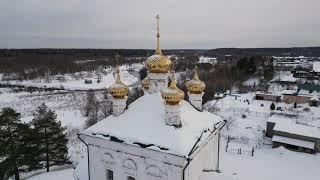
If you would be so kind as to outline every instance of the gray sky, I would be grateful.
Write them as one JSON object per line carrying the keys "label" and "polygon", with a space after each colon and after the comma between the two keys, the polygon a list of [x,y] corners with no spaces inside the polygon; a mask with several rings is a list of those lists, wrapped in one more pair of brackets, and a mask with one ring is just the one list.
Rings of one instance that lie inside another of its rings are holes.
{"label": "gray sky", "polygon": [[34,0],[0,0],[0,48],[150,48],[154,48],[156,44],[155,35],[156,31],[155,14],[160,13],[161,48],[209,48],[232,47],[282,47],[305,46],[320,46],[320,0],[156,0]]}

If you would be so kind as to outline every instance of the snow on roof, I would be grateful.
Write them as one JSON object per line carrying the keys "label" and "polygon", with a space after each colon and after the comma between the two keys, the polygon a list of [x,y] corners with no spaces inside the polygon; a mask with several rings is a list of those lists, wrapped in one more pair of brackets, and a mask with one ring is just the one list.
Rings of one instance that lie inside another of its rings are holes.
{"label": "snow on roof", "polygon": [[81,134],[108,139],[108,140],[117,139],[124,143],[136,145],[142,145],[146,148],[170,153],[187,157],[200,137],[202,142],[207,137],[215,130],[215,125],[218,123],[222,123],[222,118],[206,111],[201,112],[197,110],[188,102],[183,100],[181,108],[181,118],[182,128],[176,128],[165,124],[165,112],[163,100],[158,92],[154,94],[147,94],[141,97],[131,104],[125,112],[118,117],[110,116],[101,121],[82,132]]}
{"label": "snow on roof", "polygon": [[313,62],[313,71],[316,72],[320,72],[320,61],[317,61]]}
{"label": "snow on roof", "polygon": [[270,82],[296,82],[298,79],[292,76],[294,75],[291,73],[286,72],[281,74],[277,77],[275,78]]}
{"label": "snow on roof", "polygon": [[313,101],[319,101],[319,97],[315,95],[311,97],[310,100]]}
{"label": "snow on roof", "polygon": [[315,96],[313,97],[318,96],[320,96],[320,93],[316,91],[312,91],[311,93],[307,90],[305,90],[301,89],[300,91],[299,89],[298,95]]}
{"label": "snow on roof", "polygon": [[313,142],[305,141],[297,139],[290,138],[281,136],[274,135],[272,139],[272,141],[288,144],[297,146],[302,147],[304,147],[310,149],[314,149],[315,145],[315,143]]}
{"label": "snow on roof", "polygon": [[275,122],[275,126],[273,130],[287,133],[292,134],[303,136],[320,139],[320,128],[315,127],[306,125],[298,124],[293,120],[289,118],[287,118],[283,117],[278,119],[276,118],[280,116],[272,116],[266,121],[271,122]]}
{"label": "snow on roof", "polygon": [[201,177],[200,175],[200,180],[236,180],[238,179],[228,176],[224,175],[220,173],[214,172],[202,172]]}
{"label": "snow on roof", "polygon": [[292,95],[296,93],[298,91],[294,90],[284,90],[280,93],[283,94],[288,95]]}

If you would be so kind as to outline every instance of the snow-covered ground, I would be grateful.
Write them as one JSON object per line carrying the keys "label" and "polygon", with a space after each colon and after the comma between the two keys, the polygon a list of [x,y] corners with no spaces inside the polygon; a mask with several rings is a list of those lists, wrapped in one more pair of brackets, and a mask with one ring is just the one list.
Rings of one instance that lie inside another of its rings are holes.
{"label": "snow-covered ground", "polygon": [[260,79],[258,78],[251,78],[243,82],[243,85],[248,86],[256,86],[260,84]]}
{"label": "snow-covered ground", "polygon": [[222,151],[221,160],[221,170],[223,173],[239,179],[240,180],[297,180],[305,179],[308,180],[318,180],[320,176],[319,166],[320,160],[320,154],[315,155],[296,152],[289,151],[282,147],[276,149],[272,149],[268,147],[263,147],[256,151],[253,157],[246,155],[239,155],[235,153]]}
{"label": "snow-covered ground", "polygon": [[210,57],[200,56],[199,59],[199,63],[205,63],[216,64],[218,62],[216,57]]}
{"label": "snow-covered ground", "polygon": [[73,173],[74,169],[70,168],[72,169],[67,169],[58,171],[54,171],[37,175],[27,179],[28,180],[74,180],[73,175]]}
{"label": "snow-covered ground", "polygon": [[[60,75],[52,77],[45,78],[32,80],[16,81],[0,81],[0,83],[5,84],[20,85],[36,87],[46,87],[59,88],[69,90],[79,90],[98,89],[102,89],[110,86],[115,81],[115,77],[113,68],[107,68],[105,69],[101,69],[94,72],[83,72],[72,74]],[[129,73],[128,70],[136,70],[140,68],[140,66],[135,64],[134,66],[127,67],[126,65],[120,66],[120,73],[123,83],[130,85],[138,81],[138,78]],[[85,83],[85,80],[91,80],[92,84]],[[98,77],[100,77],[100,82],[98,82]]]}

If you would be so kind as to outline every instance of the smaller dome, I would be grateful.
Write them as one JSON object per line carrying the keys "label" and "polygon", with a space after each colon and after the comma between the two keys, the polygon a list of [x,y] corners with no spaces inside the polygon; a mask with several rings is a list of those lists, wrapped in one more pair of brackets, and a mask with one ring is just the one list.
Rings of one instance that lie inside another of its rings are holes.
{"label": "smaller dome", "polygon": [[160,52],[157,53],[151,56],[146,60],[145,64],[150,73],[168,73],[171,67],[172,62],[171,61],[171,60]]}
{"label": "smaller dome", "polygon": [[120,78],[119,68],[117,66],[116,71],[116,82],[109,87],[109,91],[110,93],[113,97],[114,98],[118,99],[122,99],[126,96],[128,95],[129,90],[128,86],[123,83],[122,82]]}
{"label": "smaller dome", "polygon": [[176,81],[174,77],[173,77],[169,87],[168,87],[161,91],[161,95],[162,97],[166,102],[166,104],[173,105],[179,104],[182,99],[183,101],[184,97],[184,92],[177,87],[176,85]]}
{"label": "smaller dome", "polygon": [[145,78],[141,81],[142,85],[145,90],[149,90],[150,82],[149,83],[149,78],[147,77]]}
{"label": "smaller dome", "polygon": [[205,83],[198,78],[197,68],[196,67],[195,72],[193,77],[194,78],[186,82],[186,89],[192,94],[200,94],[204,91],[206,87]]}

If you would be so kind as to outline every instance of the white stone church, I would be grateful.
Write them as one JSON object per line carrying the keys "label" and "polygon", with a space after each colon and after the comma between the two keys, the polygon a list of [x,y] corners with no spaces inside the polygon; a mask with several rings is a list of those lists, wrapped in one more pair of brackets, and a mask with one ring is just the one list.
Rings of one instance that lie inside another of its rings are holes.
{"label": "white stone church", "polygon": [[[76,169],[75,178],[78,180],[90,179],[88,180],[201,180],[218,179],[219,171],[219,150],[220,132],[225,123],[221,117],[202,110],[202,97],[204,93],[205,85],[198,77],[196,69],[194,76],[190,81],[186,82],[186,87],[188,91],[189,102],[183,100],[185,95],[176,85],[176,81],[173,73],[170,73],[171,65],[171,60],[162,54],[160,47],[159,18],[157,15],[158,24],[157,43],[155,54],[148,58],[145,63],[148,70],[148,76],[141,83],[144,90],[144,95],[132,103],[127,107],[126,102],[129,89],[121,80],[119,73],[119,69],[116,70],[116,82],[109,89],[113,103],[113,114],[85,130],[78,137],[86,144],[88,151],[86,165],[79,165]],[[168,87],[168,81],[169,77],[171,81]]]}

